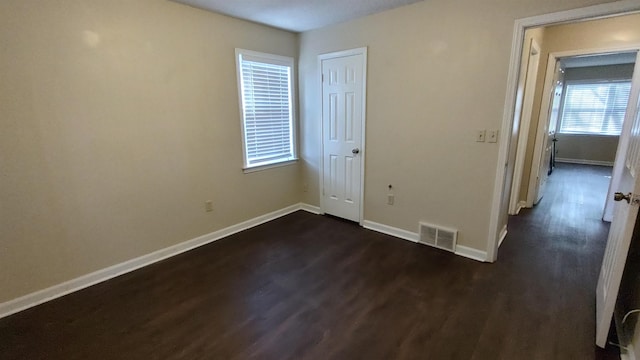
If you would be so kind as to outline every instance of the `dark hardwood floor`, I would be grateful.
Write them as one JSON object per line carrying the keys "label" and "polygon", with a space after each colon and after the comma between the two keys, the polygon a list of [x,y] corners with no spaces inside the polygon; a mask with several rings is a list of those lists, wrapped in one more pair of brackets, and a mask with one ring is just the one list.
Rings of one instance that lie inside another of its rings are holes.
{"label": "dark hardwood floor", "polygon": [[616,349],[598,350],[594,345],[594,293],[608,227],[600,218],[610,169],[561,164],[550,178],[547,195],[537,207],[510,219],[509,234],[500,251],[500,260],[494,264],[485,264],[360,228],[348,221],[298,212],[181,255],[0,320],[0,359],[443,359],[616,359]]}

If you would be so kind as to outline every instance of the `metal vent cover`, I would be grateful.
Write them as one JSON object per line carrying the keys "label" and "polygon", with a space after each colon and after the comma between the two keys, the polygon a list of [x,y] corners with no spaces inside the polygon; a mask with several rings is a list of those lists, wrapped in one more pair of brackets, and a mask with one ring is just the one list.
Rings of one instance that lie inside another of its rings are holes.
{"label": "metal vent cover", "polygon": [[427,223],[420,222],[420,238],[418,242],[448,251],[455,252],[457,239],[458,230],[443,227]]}

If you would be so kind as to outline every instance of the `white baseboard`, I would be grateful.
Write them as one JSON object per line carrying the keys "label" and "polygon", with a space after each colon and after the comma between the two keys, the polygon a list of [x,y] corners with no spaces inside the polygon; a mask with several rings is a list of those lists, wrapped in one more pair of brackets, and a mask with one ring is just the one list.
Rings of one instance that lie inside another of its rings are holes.
{"label": "white baseboard", "polygon": [[300,210],[303,210],[316,215],[321,214],[321,209],[317,206],[301,203],[300,206]]}
{"label": "white baseboard", "polygon": [[527,204],[526,201],[519,201],[517,205],[517,206],[516,210],[515,215],[519,215],[520,212],[524,207],[525,209]]}
{"label": "white baseboard", "polygon": [[401,239],[406,240],[413,242],[418,242],[420,236],[416,233],[401,229],[382,224],[367,220],[364,220],[362,224],[364,228],[396,237]]}
{"label": "white baseboard", "polygon": [[557,162],[563,163],[582,164],[588,165],[607,166],[613,166],[615,162],[603,161],[589,160],[579,159],[557,158],[554,160]]}
{"label": "white baseboard", "polygon": [[498,247],[500,247],[505,239],[507,235],[507,225],[505,225],[502,229],[500,233],[499,242]]}
{"label": "white baseboard", "polygon": [[300,210],[316,213],[317,207],[300,203],[266,214],[196,238],[126,261],[68,281],[23,296],[0,304],[0,318],[5,317],[32,307],[113,278],[168,258],[207,244],[239,232],[256,226]]}
{"label": "white baseboard", "polygon": [[[417,243],[419,243],[419,234],[405,230],[382,224],[366,220],[362,222],[364,228],[396,237],[405,240]],[[460,245],[457,244],[455,254],[461,256],[485,263],[487,258],[487,253],[476,249]]]}
{"label": "white baseboard", "polygon": [[455,254],[464,257],[481,262],[487,262],[487,252],[478,250],[477,249],[460,245],[456,245],[456,249]]}

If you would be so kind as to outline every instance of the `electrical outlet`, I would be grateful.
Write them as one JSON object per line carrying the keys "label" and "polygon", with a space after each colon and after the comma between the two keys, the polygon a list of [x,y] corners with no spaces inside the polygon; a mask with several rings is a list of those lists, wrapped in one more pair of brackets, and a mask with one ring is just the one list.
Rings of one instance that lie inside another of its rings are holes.
{"label": "electrical outlet", "polygon": [[308,185],[307,183],[303,183],[303,192],[306,192],[304,193],[308,192]]}
{"label": "electrical outlet", "polygon": [[486,131],[484,130],[477,130],[476,135],[476,142],[485,142]]}
{"label": "electrical outlet", "polygon": [[205,200],[205,210],[206,212],[210,212],[213,211],[213,204],[211,200],[207,200],[206,202]]}
{"label": "electrical outlet", "polygon": [[498,137],[498,130],[488,130],[487,133],[487,142],[492,143],[497,143]]}
{"label": "electrical outlet", "polygon": [[387,204],[389,205],[393,205],[395,200],[395,196],[392,194],[388,194],[387,199]]}

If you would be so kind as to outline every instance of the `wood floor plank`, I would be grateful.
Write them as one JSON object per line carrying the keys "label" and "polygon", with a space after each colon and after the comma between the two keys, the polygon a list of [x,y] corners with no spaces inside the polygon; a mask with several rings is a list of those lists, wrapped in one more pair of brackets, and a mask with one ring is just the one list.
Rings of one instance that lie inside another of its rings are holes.
{"label": "wood floor plank", "polygon": [[598,350],[594,345],[595,287],[609,225],[600,221],[610,168],[560,164],[549,180],[548,191],[538,206],[510,219],[508,234],[496,264],[485,264],[367,230],[341,219],[298,212],[227,238],[0,320],[0,359],[398,359],[616,359],[616,349]]}

